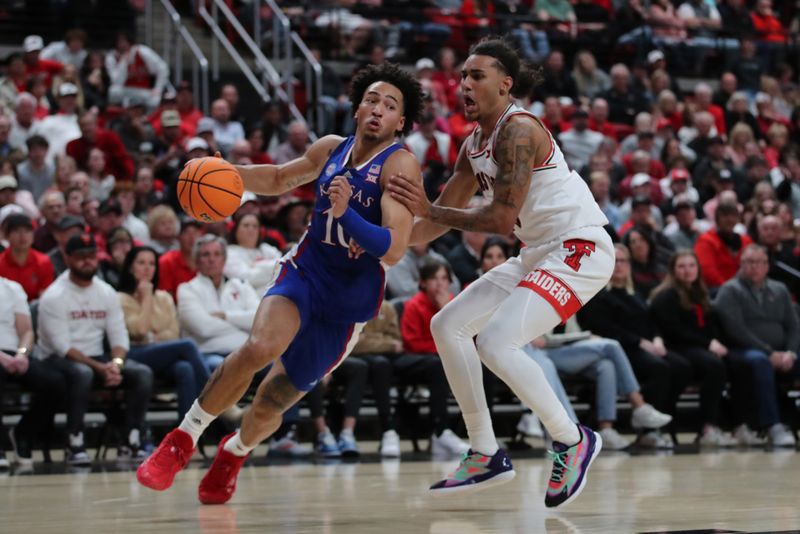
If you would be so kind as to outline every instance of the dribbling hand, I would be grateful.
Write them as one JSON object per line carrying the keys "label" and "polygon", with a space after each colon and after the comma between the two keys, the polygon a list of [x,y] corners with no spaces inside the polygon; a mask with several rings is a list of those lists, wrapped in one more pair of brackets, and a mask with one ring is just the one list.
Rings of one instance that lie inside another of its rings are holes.
{"label": "dribbling hand", "polygon": [[347,178],[343,176],[336,176],[332,181],[328,189],[331,206],[331,212],[334,218],[338,218],[342,216],[348,208],[350,198],[352,195],[352,188]]}

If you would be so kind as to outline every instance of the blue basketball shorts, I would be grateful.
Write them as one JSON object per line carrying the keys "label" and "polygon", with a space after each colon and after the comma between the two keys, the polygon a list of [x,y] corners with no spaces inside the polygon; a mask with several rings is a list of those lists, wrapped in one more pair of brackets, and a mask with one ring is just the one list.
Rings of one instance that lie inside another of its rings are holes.
{"label": "blue basketball shorts", "polygon": [[285,261],[281,266],[278,276],[272,287],[267,290],[265,297],[279,295],[289,299],[298,307],[301,323],[299,331],[281,357],[281,361],[292,384],[300,391],[310,391],[320,379],[334,370],[352,350],[365,323],[339,323],[323,320],[311,313],[312,295],[311,285],[303,273],[290,263]]}

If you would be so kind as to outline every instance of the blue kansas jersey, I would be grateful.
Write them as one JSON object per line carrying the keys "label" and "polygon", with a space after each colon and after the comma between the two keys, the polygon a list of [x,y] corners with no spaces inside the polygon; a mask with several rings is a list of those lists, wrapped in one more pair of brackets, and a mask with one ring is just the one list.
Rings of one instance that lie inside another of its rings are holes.
{"label": "blue kansas jersey", "polygon": [[338,145],[327,161],[316,183],[316,199],[311,221],[305,235],[283,262],[276,284],[288,273],[287,269],[296,268],[300,276],[310,285],[311,315],[335,322],[357,323],[367,321],[376,314],[383,298],[385,279],[384,271],[378,259],[366,253],[355,259],[348,256],[350,237],[332,216],[328,190],[331,182],[337,175],[348,176],[353,193],[348,206],[357,211],[365,220],[377,225],[382,224],[380,175],[386,159],[403,145],[393,143],[364,164],[356,167],[347,164],[356,140],[351,136]]}

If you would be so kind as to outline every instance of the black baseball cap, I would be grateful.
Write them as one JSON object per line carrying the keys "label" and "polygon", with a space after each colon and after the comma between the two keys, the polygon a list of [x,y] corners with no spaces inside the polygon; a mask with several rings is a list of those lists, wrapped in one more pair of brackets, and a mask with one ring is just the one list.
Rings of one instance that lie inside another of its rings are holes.
{"label": "black baseball cap", "polygon": [[648,206],[652,204],[650,197],[644,195],[640,195],[632,198],[631,205],[632,208],[642,205],[648,205]]}
{"label": "black baseball cap", "polygon": [[122,214],[122,209],[120,203],[115,199],[110,198],[103,201],[100,205],[98,209],[98,215],[102,216],[112,213],[121,216]]}
{"label": "black baseball cap", "polygon": [[64,215],[59,221],[57,225],[58,230],[66,230],[77,227],[82,229],[85,227],[85,223],[83,219],[79,217],[72,215]]}
{"label": "black baseball cap", "polygon": [[97,250],[95,239],[91,234],[84,233],[79,235],[74,235],[68,239],[65,249],[65,253],[69,256],[77,252],[92,252]]}

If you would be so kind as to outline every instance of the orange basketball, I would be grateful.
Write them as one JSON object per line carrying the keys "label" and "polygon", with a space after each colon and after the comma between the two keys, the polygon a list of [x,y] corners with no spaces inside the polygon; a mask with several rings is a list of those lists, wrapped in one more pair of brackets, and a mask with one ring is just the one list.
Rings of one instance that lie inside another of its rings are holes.
{"label": "orange basketball", "polygon": [[190,160],[183,169],[177,181],[177,190],[179,202],[185,212],[199,221],[209,223],[223,220],[234,213],[239,208],[244,189],[242,178],[232,164],[220,158],[212,157],[204,157]]}

